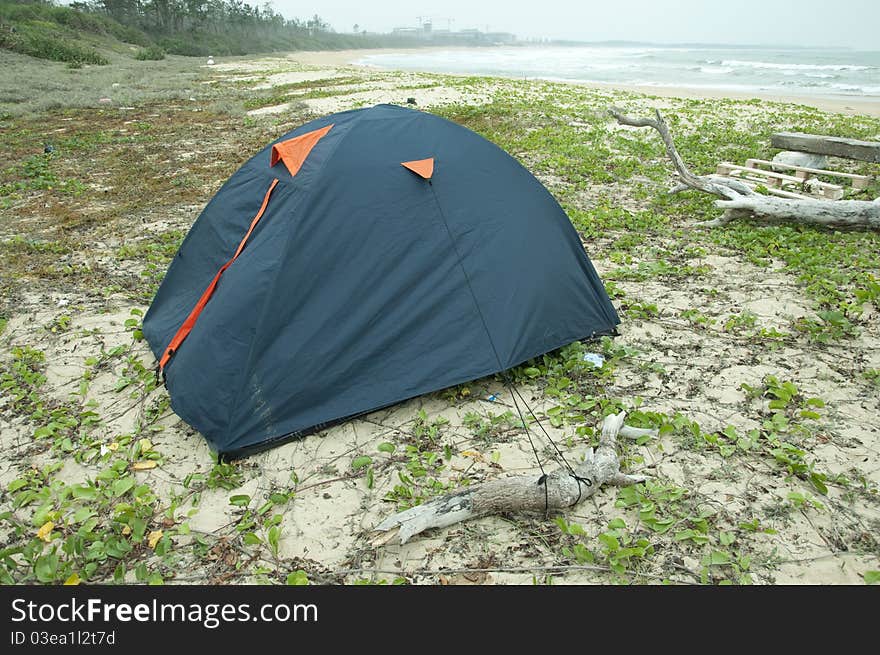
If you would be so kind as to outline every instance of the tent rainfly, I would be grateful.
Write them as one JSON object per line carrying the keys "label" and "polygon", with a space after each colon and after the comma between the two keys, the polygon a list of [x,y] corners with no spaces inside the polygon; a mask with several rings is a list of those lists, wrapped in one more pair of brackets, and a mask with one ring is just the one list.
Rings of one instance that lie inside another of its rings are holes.
{"label": "tent rainfly", "polygon": [[265,147],[232,176],[205,207],[174,258],[144,320],[143,332],[160,364],[175,412],[205,436],[214,450],[226,459],[244,456],[410,398],[500,372],[574,341],[612,332],[620,321],[568,217],[544,186],[508,154],[470,130],[429,113],[388,104],[331,115],[306,124]]}

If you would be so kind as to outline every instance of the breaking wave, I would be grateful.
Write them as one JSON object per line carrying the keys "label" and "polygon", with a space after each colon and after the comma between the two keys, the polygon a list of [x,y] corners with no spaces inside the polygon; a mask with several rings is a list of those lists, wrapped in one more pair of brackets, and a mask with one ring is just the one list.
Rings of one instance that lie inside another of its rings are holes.
{"label": "breaking wave", "polygon": [[759,69],[782,70],[788,70],[797,72],[806,71],[820,71],[824,70],[835,71],[868,71],[874,67],[868,66],[845,64],[811,64],[779,63],[756,61],[734,60],[722,60],[722,66],[733,67],[749,67]]}
{"label": "breaking wave", "polygon": [[395,53],[367,55],[359,63],[380,67],[473,75],[498,75],[518,78],[613,84],[725,90],[749,93],[754,92],[784,93],[795,96],[880,96],[880,52],[826,49],[746,48],[712,47],[698,48],[647,46],[637,47],[593,45],[579,47],[533,46],[441,50],[418,53]]}

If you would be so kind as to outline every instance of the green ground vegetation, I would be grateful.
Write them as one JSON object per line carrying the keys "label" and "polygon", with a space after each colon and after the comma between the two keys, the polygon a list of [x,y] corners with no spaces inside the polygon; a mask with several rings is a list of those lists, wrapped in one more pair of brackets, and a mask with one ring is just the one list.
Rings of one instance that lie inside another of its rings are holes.
{"label": "green ground vegetation", "polygon": [[[631,424],[659,429],[660,437],[621,443],[623,468],[648,472],[648,484],[600,491],[595,500],[556,517],[507,517],[455,527],[432,553],[476,572],[516,570],[540,583],[558,578],[609,583],[747,584],[821,575],[812,563],[830,561],[868,583],[878,582],[880,562],[876,457],[867,427],[877,411],[880,238],[876,233],[742,222],[704,231],[698,222],[716,217],[711,200],[695,193],[668,196],[672,173],[656,134],[620,129],[605,113],[611,104],[637,115],[661,105],[684,157],[697,173],[710,173],[718,161],[770,156],[769,134],[790,129],[876,140],[880,119],[760,101],[679,100],[551,83],[425,75],[414,85],[487,96],[486,103],[446,103],[429,109],[475,130],[507,150],[542,179],[570,215],[625,322],[622,337],[569,346],[517,367],[512,375],[537,410],[524,418],[536,435],[538,419],[573,456],[597,441],[596,426],[609,413],[627,410]],[[392,420],[380,412],[359,425],[378,430],[373,441],[341,445],[331,458],[299,457],[295,444],[243,462],[213,462],[200,437],[174,416],[140,332],[140,321],[173,255],[202,206],[251,152],[310,117],[308,99],[355,101],[362,90],[414,86],[411,75],[351,70],[339,77],[254,90],[279,68],[234,73],[206,70],[185,57],[115,56],[114,65],[77,68],[6,52],[0,64],[23,71],[0,88],[0,420],[7,457],[0,490],[0,582],[183,582],[366,583],[439,581],[430,563],[390,572],[358,532],[332,562],[296,551],[296,521],[314,505],[360,494],[360,507],[394,511],[528,463],[516,458],[524,426],[499,379],[478,380],[406,405]],[[247,109],[289,103],[278,115],[250,116]],[[344,426],[308,439],[343,444]],[[852,163],[852,171],[877,176],[878,166]],[[853,197],[880,196],[878,183]],[[604,356],[601,368],[583,357],[590,352]],[[389,91],[389,100],[404,102],[407,91]],[[206,514],[224,519],[205,528]]]}

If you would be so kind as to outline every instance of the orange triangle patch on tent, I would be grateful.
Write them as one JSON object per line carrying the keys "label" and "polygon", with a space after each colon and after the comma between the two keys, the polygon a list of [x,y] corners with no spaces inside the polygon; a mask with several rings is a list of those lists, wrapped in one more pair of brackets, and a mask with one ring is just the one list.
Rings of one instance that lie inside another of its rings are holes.
{"label": "orange triangle patch on tent", "polygon": [[431,179],[434,167],[434,158],[428,158],[426,159],[404,162],[401,163],[401,165],[425,179]]}
{"label": "orange triangle patch on tent", "polygon": [[275,166],[279,160],[283,161],[292,176],[296,175],[311,151],[320,139],[328,133],[333,126],[332,124],[325,127],[273,145],[271,153],[271,161],[270,166]]}

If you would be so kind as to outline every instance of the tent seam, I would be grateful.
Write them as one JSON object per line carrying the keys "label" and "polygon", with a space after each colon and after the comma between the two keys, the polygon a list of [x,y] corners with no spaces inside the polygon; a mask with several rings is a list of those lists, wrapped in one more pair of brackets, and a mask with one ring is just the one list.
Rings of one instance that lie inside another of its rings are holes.
{"label": "tent seam", "polygon": [[[250,369],[258,334],[259,334],[265,320],[273,293],[277,285],[279,276],[293,237],[294,230],[290,230],[281,253],[282,256],[271,283],[267,288],[267,294],[257,322],[255,326],[254,335],[242,371],[242,381],[233,398],[230,409],[230,413],[227,419],[225,433],[229,434],[232,421],[235,416],[239,401],[244,390],[248,383],[247,373]],[[368,112],[362,114],[353,122],[328,154],[320,169],[315,173],[315,179],[319,178],[335,153],[357,125],[361,122]],[[310,186],[305,196],[290,212],[293,213],[310,200],[315,191],[316,186],[313,182]]]}
{"label": "tent seam", "polygon": [[[564,212],[568,224],[568,228],[581,244],[581,253],[589,266],[599,279],[599,286],[591,280],[589,285],[598,293],[608,295],[588,252],[581,239],[581,235],[556,197],[544,184],[540,183],[541,190]],[[497,144],[481,135],[477,134],[487,144],[496,151],[508,157],[523,171],[532,177],[535,177],[533,173],[517,159]],[[610,298],[606,306],[602,303],[602,313],[615,326],[620,324],[620,318]],[[457,126],[455,122],[438,115],[441,121]],[[611,313],[607,312],[610,306]]]}
{"label": "tent seam", "polygon": [[443,211],[435,190],[433,185],[429,180],[429,186],[439,214],[445,228],[460,268],[464,277],[475,307],[501,371],[506,370],[506,368],[503,364],[479,303],[472,285],[470,278],[463,264],[462,258]]}

